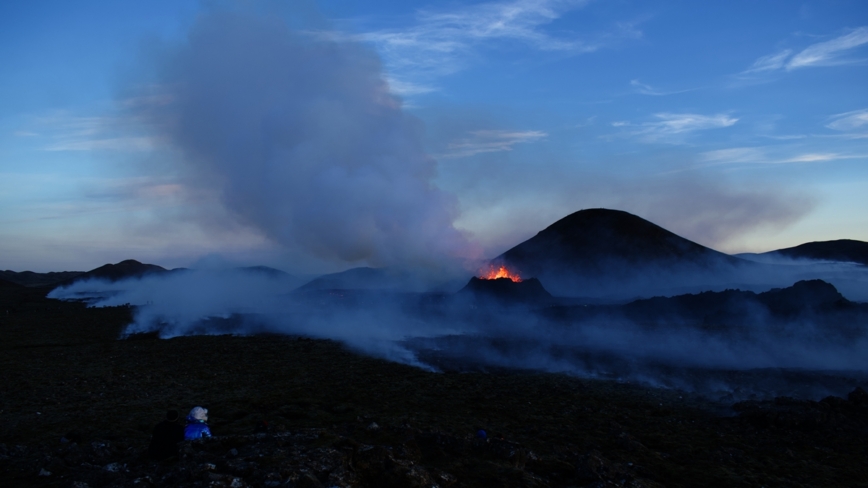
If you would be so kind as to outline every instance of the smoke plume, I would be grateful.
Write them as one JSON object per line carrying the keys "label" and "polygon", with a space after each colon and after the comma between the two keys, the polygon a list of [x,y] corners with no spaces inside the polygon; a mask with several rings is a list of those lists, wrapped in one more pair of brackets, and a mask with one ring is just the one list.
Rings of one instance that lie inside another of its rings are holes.
{"label": "smoke plume", "polygon": [[129,109],[157,139],[175,150],[180,163],[178,170],[188,186],[217,192],[220,203],[240,222],[254,228],[287,249],[332,262],[364,263],[376,266],[407,265],[418,267],[441,267],[445,261],[470,254],[468,241],[452,224],[457,215],[456,199],[432,184],[438,165],[422,148],[422,123],[402,110],[402,101],[389,91],[376,53],[357,42],[328,40],[290,27],[284,18],[245,11],[217,10],[201,14],[182,43],[164,45],[150,60],[157,82],[135,97]]}

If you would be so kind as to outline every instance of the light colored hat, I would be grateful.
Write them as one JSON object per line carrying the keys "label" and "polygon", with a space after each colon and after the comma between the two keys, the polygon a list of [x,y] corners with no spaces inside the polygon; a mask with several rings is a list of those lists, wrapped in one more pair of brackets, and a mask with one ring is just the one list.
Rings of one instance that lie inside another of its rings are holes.
{"label": "light colored hat", "polygon": [[207,421],[208,415],[207,417],[208,410],[200,406],[196,406],[190,411],[189,416],[194,419],[202,421]]}

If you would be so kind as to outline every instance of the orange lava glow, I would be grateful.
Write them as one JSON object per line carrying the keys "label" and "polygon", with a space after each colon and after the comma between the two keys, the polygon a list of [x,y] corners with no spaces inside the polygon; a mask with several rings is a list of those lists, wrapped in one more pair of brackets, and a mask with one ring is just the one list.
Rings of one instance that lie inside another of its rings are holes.
{"label": "orange lava glow", "polygon": [[483,279],[492,280],[502,278],[507,278],[515,282],[521,282],[522,280],[518,272],[510,271],[502,264],[498,269],[492,266],[487,270],[481,271],[479,278]]}

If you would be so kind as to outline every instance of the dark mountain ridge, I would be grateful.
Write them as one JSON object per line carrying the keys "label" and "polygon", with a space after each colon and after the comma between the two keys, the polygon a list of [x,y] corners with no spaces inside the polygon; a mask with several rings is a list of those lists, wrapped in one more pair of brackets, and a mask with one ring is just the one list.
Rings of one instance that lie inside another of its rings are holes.
{"label": "dark mountain ridge", "polygon": [[23,286],[33,287],[54,285],[71,280],[85,272],[79,271],[49,272],[45,273],[40,273],[29,271],[16,272],[9,270],[0,271],[0,279]]}
{"label": "dark mountain ridge", "polygon": [[729,279],[728,273],[737,268],[755,265],[747,261],[716,251],[683,238],[646,220],[623,211],[604,209],[588,209],[573,213],[554,223],[528,240],[512,248],[491,261],[505,264],[525,275],[536,276],[555,294],[569,295],[593,293],[610,293],[617,291],[631,293],[648,286],[678,288],[711,279]]}
{"label": "dark mountain ridge", "polygon": [[556,306],[540,311],[546,317],[562,322],[576,324],[593,319],[619,317],[640,325],[667,328],[682,326],[723,329],[752,329],[757,332],[767,325],[779,326],[779,333],[791,332],[797,323],[810,323],[828,331],[837,331],[846,335],[863,334],[868,330],[868,305],[850,301],[843,297],[833,285],[821,280],[803,280],[789,287],[772,289],[761,293],[739,290],[711,291],[667,297],[658,297],[636,300],[623,305]]}
{"label": "dark mountain ridge", "polygon": [[[143,263],[132,259],[128,259],[115,264],[107,264],[84,273],[78,272],[71,278],[57,284],[67,285],[75,282],[93,279],[98,279],[115,282],[127,279],[163,275],[174,273],[183,273],[191,270],[187,268],[176,268],[169,270],[158,265]],[[234,268],[241,272],[264,276],[271,279],[291,282],[297,286],[299,279],[292,275],[281,270],[265,266],[251,266]]]}
{"label": "dark mountain ridge", "polygon": [[299,287],[296,292],[304,292],[334,290],[359,290],[393,292],[407,292],[414,293],[432,291],[440,282],[429,277],[414,274],[411,272],[389,268],[356,267],[340,272],[323,275],[318,277]]}
{"label": "dark mountain ridge", "polygon": [[552,224],[532,238],[510,249],[497,258],[518,266],[538,266],[555,258],[563,264],[589,270],[598,271],[607,265],[609,261],[617,260],[633,266],[645,266],[649,263],[656,262],[679,265],[685,261],[705,265],[711,261],[735,265],[743,262],[738,259],[692,242],[644,219],[623,211],[598,208],[578,211],[563,218]]}
{"label": "dark mountain ridge", "polygon": [[87,272],[74,277],[69,283],[92,279],[100,279],[113,282],[131,278],[140,278],[144,276],[169,273],[171,271],[160,266],[151,264],[146,264],[132,259],[128,259],[115,264],[106,264]]}
{"label": "dark mountain ridge", "polygon": [[848,239],[811,242],[792,247],[763,253],[747,253],[740,255],[749,259],[754,258],[781,258],[844,262],[849,262],[868,265],[868,242]]}
{"label": "dark mountain ridge", "polygon": [[[623,306],[630,316],[638,318],[673,318],[678,317],[691,319],[702,318],[724,314],[759,312],[756,308],[760,308],[770,315],[778,317],[791,317],[811,312],[816,313],[830,312],[855,305],[840,294],[834,286],[821,280],[804,280],[796,283],[790,287],[774,289],[760,293],[738,290],[727,290],[720,292],[707,292],[669,297],[657,297],[635,301]],[[752,306],[755,310],[747,310]]]}
{"label": "dark mountain ridge", "polygon": [[252,266],[237,268],[240,270],[246,272],[256,273],[267,276],[274,279],[278,279],[295,278],[294,276],[281,270],[274,268],[266,266],[259,265],[257,266]]}

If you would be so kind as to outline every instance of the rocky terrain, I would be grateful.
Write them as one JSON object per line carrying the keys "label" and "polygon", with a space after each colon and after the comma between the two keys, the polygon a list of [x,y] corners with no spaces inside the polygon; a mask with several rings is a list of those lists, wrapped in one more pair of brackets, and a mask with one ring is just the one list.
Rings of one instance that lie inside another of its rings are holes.
{"label": "rocky terrain", "polygon": [[455,300],[465,300],[477,305],[488,304],[499,307],[523,304],[540,306],[553,304],[557,302],[536,278],[531,278],[519,282],[515,282],[508,278],[484,279],[473,277],[455,296]]}
{"label": "rocky terrain", "polygon": [[[634,487],[757,486],[868,486],[868,404],[865,392],[854,388],[849,396],[818,401],[787,398],[731,404],[709,401],[686,391],[649,389],[629,384],[523,371],[436,373],[359,355],[333,342],[286,336],[200,336],[161,340],[149,335],[117,340],[132,311],[126,307],[87,309],[81,303],[46,300],[46,288],[7,287],[0,290],[0,466],[3,486],[295,486],[630,486]],[[209,408],[214,439],[181,444],[180,457],[157,463],[144,457],[151,430],[169,408],[185,411],[197,404]]]}

